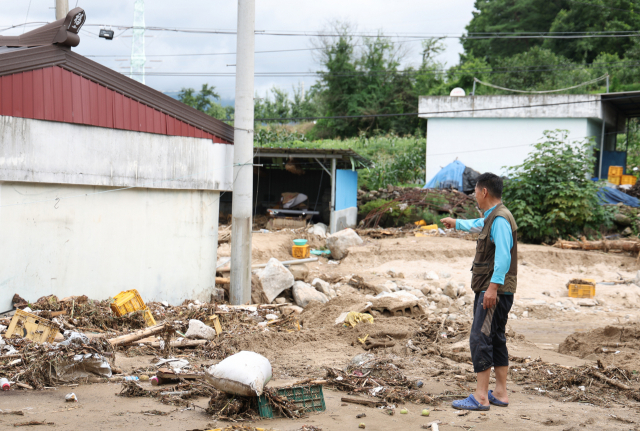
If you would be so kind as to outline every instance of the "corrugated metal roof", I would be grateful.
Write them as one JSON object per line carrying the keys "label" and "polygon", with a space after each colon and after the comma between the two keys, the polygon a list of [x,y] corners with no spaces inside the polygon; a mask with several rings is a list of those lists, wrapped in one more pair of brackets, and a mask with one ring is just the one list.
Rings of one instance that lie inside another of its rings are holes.
{"label": "corrugated metal roof", "polygon": [[628,92],[608,93],[600,95],[602,101],[613,105],[627,117],[632,118],[640,117],[640,91],[632,91]]}
{"label": "corrugated metal roof", "polygon": [[[233,143],[234,135],[233,127],[124,75],[73,52],[68,47],[49,43],[48,45],[20,49],[12,48],[5,48],[0,50],[0,76],[12,75],[21,72],[43,69],[53,66],[58,66],[156,110],[169,115],[189,125],[218,137],[228,143]],[[9,46],[13,42],[5,40],[4,44],[0,39],[0,45]],[[53,23],[46,26],[48,35]],[[37,42],[43,44],[42,40]]]}
{"label": "corrugated metal roof", "polygon": [[333,149],[311,148],[273,148],[255,147],[256,157],[283,157],[306,158],[317,158],[321,160],[336,159],[343,162],[345,166],[351,166],[351,158],[355,161],[356,168],[367,167],[373,166],[373,162],[350,149]]}

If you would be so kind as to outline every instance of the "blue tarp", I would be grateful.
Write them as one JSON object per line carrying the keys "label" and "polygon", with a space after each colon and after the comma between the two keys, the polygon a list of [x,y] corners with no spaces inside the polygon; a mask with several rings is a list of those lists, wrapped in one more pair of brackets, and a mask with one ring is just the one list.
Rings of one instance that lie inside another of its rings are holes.
{"label": "blue tarp", "polygon": [[600,199],[602,205],[623,203],[625,205],[633,207],[640,207],[640,201],[636,198],[628,195],[614,188],[610,187],[602,187],[598,192],[598,196]]}
{"label": "blue tarp", "polygon": [[457,160],[442,168],[423,188],[455,188],[462,191],[463,175],[466,166],[460,161]]}

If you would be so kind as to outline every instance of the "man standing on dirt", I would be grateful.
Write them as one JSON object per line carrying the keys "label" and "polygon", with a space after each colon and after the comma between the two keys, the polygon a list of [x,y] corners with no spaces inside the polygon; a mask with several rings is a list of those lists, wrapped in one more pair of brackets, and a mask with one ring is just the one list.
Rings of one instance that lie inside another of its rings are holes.
{"label": "man standing on dirt", "polygon": [[[479,207],[484,213],[484,218],[472,220],[458,220],[451,218],[445,218],[440,221],[448,227],[464,231],[479,232],[475,257],[473,262],[471,287],[475,294],[473,322],[470,335],[470,348],[474,369],[477,374],[476,392],[465,399],[453,401],[452,406],[457,409],[472,410],[490,410],[490,404],[503,407],[508,406],[509,401],[506,385],[508,370],[508,355],[505,332],[509,312],[512,306],[517,284],[517,225],[511,213],[502,203],[503,180],[493,173],[484,173],[478,177],[474,193]],[[496,384],[495,390],[488,391],[492,366],[495,372]]]}

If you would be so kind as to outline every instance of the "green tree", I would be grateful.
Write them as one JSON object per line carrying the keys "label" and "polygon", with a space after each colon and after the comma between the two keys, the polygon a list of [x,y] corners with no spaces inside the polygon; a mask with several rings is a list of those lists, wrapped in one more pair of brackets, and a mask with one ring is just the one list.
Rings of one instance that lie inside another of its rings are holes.
{"label": "green tree", "polygon": [[466,55],[484,59],[490,64],[498,66],[501,58],[507,57],[527,51],[531,48],[542,44],[543,39],[500,39],[489,37],[502,33],[525,32],[541,32],[548,31],[559,12],[568,4],[568,0],[476,0],[472,19],[466,27],[467,36],[461,40]]}
{"label": "green tree", "polygon": [[544,142],[533,145],[535,148],[521,165],[508,168],[508,180],[505,185],[503,199],[513,214],[518,225],[519,237],[525,241],[538,243],[572,235],[581,235],[588,228],[597,230],[603,225],[611,225],[611,214],[607,208],[600,205],[597,195],[598,185],[590,179],[595,162],[593,141],[569,142],[567,130],[545,131]]}
{"label": "green tree", "polygon": [[185,104],[205,113],[215,118],[223,120],[233,120],[234,107],[223,107],[215,101],[220,99],[220,95],[215,92],[215,87],[207,84],[203,84],[201,89],[198,93],[192,88],[182,88],[178,95],[178,100]]}

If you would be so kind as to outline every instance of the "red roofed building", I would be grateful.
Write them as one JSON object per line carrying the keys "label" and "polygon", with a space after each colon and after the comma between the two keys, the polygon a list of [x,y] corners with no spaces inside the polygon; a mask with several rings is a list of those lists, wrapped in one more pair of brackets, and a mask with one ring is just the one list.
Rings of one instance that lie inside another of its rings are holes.
{"label": "red roofed building", "polygon": [[153,89],[71,51],[79,42],[78,32],[85,20],[85,11],[76,7],[65,18],[16,37],[0,37],[0,244],[0,284],[0,310],[8,309],[14,292],[33,302],[43,295],[54,294],[60,297],[83,294],[96,299],[107,298],[127,289],[137,289],[145,300],[165,300],[176,303],[189,299],[209,300],[214,285],[217,244],[218,206],[220,194],[232,188],[233,127],[211,117]]}

